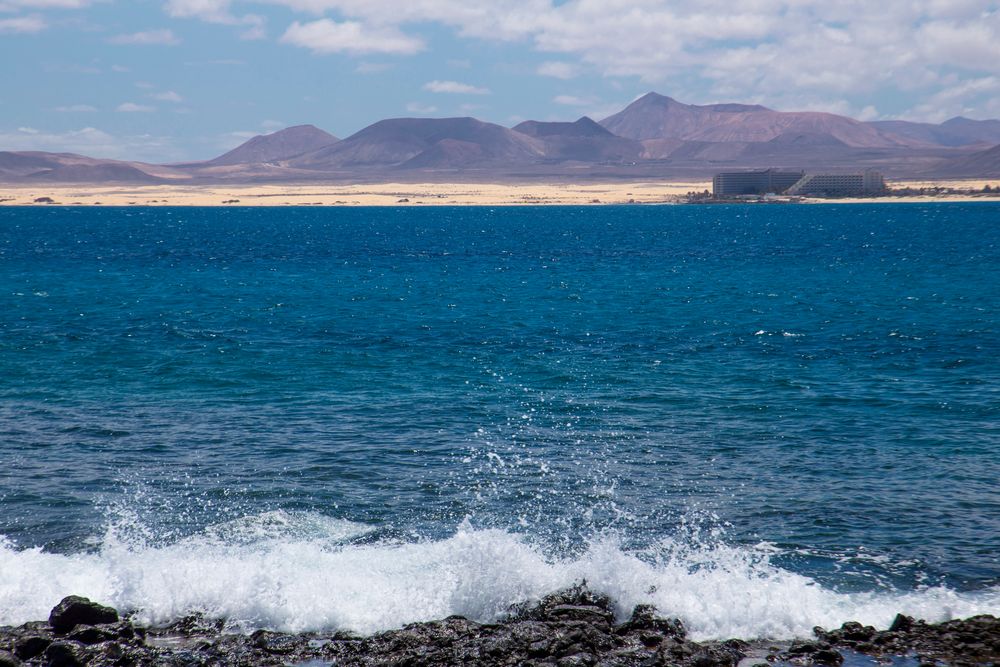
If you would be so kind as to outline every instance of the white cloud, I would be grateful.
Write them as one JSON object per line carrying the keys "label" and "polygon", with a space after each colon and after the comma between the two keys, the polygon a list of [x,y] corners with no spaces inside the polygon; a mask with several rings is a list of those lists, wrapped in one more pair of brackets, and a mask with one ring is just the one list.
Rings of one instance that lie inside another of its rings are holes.
{"label": "white cloud", "polygon": [[165,91],[163,92],[156,93],[149,95],[152,99],[174,103],[182,103],[184,98],[174,91]]}
{"label": "white cloud", "polygon": [[242,39],[262,39],[265,35],[265,19],[257,14],[246,14],[239,16],[232,13],[230,9],[232,4],[230,0],[167,0],[164,8],[168,15],[175,18],[196,18],[211,23],[246,27],[241,35]]}
{"label": "white cloud", "polygon": [[303,24],[297,21],[292,24],[281,38],[282,42],[291,44],[309,49],[318,54],[345,53],[355,55],[378,53],[406,55],[416,53],[425,49],[421,40],[406,35],[392,27],[370,26],[354,21],[337,22],[329,19],[321,19]]}
{"label": "white cloud", "polygon": [[1000,72],[1000,19],[987,19],[973,22],[937,21],[924,24],[917,33],[917,43],[928,61],[962,68],[972,64],[978,69]]}
{"label": "white cloud", "polygon": [[81,129],[65,132],[51,132],[28,128],[22,128],[28,132],[18,131],[5,132],[0,129],[0,143],[5,150],[20,151],[47,151],[76,153],[101,158],[156,161],[173,160],[183,160],[186,156],[167,138],[148,135],[115,136],[94,127],[86,127]]}
{"label": "white cloud", "polygon": [[549,61],[541,64],[536,70],[539,75],[544,76],[567,80],[574,78],[579,75],[579,67],[571,63],[559,61]]}
{"label": "white cloud", "polygon": [[114,36],[108,40],[113,44],[126,45],[175,45],[179,44],[181,40],[169,29],[158,29]]}
{"label": "white cloud", "polygon": [[411,102],[406,105],[406,109],[408,112],[422,115],[435,113],[439,109],[432,105],[426,105],[415,102]]}
{"label": "white cloud", "polygon": [[0,34],[33,34],[45,30],[48,26],[45,20],[41,17],[34,15],[4,19],[0,19]]}
{"label": "white cloud", "polygon": [[464,94],[485,95],[491,92],[488,88],[475,86],[455,81],[445,81],[435,80],[424,84],[423,89],[435,93],[458,94]]}
{"label": "white cloud", "polygon": [[[252,12],[264,5],[277,5],[302,14],[285,32],[280,41],[322,54],[364,55],[369,54],[411,55],[427,48],[419,32],[429,26],[446,29],[467,40],[509,41],[547,56],[535,71],[541,76],[567,80],[586,72],[628,82],[638,79],[669,94],[692,101],[741,100],[794,108],[801,103],[828,109],[849,108],[869,118],[872,105],[882,111],[905,103],[891,98],[933,100],[939,95],[949,109],[982,115],[1000,103],[982,85],[961,87],[962,83],[1000,75],[1000,7],[995,0],[881,0],[875,3],[858,0],[751,0],[734,4],[729,0],[406,0],[159,0],[169,16],[237,27],[246,39],[264,36],[265,19]],[[46,10],[75,9],[96,4],[99,0],[0,0],[0,12],[14,13],[0,20],[0,33],[27,33],[43,31],[51,21]],[[175,44],[181,41],[168,30],[113,37],[118,44]],[[939,116],[928,104],[914,106],[912,112]],[[361,73],[378,71],[379,65],[361,64]],[[462,53],[449,66],[464,67]],[[19,17],[20,12],[42,12]]]}
{"label": "white cloud", "polygon": [[170,16],[184,18],[199,18],[210,22],[225,23],[231,21],[230,0],[167,0],[164,9]]}
{"label": "white cloud", "polygon": [[155,107],[143,105],[131,102],[127,102],[119,105],[116,109],[117,112],[128,113],[147,113],[156,111]]}
{"label": "white cloud", "polygon": [[880,119],[880,114],[877,108],[872,105],[868,105],[852,116],[861,121],[872,121]]}
{"label": "white cloud", "polygon": [[[979,115],[1000,116],[1000,76],[988,76],[964,81],[957,81],[935,93],[927,100],[910,111],[907,115],[912,118],[939,122],[957,116],[975,116]],[[969,104],[969,100],[985,99],[984,103],[978,108]]]}
{"label": "white cloud", "polygon": [[98,111],[96,107],[84,104],[75,104],[77,105],[60,106],[55,108],[55,111],[65,113],[90,113]]}
{"label": "white cloud", "polygon": [[[333,11],[342,19],[391,30],[436,23],[466,38],[518,41],[554,58],[536,68],[539,75],[568,79],[586,68],[608,77],[637,77],[655,87],[671,81],[670,94],[689,89],[702,101],[720,99],[773,101],[798,97],[831,107],[846,105],[862,111],[883,96],[901,93],[911,97],[935,94],[950,70],[958,70],[965,79],[1000,73],[1000,10],[995,0],[880,0],[877,4],[860,0],[755,0],[734,4],[729,0],[413,0],[404,3],[382,0],[257,0],[320,16]],[[982,95],[965,100],[981,109],[991,105],[991,101]]]}

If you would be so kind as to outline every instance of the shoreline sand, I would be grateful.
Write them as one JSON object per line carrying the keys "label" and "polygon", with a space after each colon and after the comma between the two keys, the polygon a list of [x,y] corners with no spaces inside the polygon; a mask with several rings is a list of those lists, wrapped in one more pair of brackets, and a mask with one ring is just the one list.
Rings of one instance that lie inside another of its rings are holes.
{"label": "shoreline sand", "polygon": [[[407,206],[452,205],[471,206],[639,204],[681,203],[689,192],[701,192],[711,189],[711,182],[652,182],[647,181],[573,184],[539,183],[508,184],[460,183],[398,183],[335,185],[310,184],[252,185],[91,185],[41,184],[0,186],[0,206],[50,205],[103,206]],[[1000,192],[973,195],[972,190],[980,190],[992,181],[990,180],[896,182],[889,185],[894,188],[946,188],[970,191],[965,193],[830,199],[806,198],[802,203],[871,203],[1000,201]]]}
{"label": "shoreline sand", "polygon": [[401,183],[338,185],[306,184],[258,185],[214,185],[192,186],[167,185],[135,186],[37,185],[0,187],[0,205],[33,205],[39,197],[47,197],[61,205],[154,206],[298,206],[317,205],[326,206],[467,205],[478,206],[554,204],[571,205],[610,203],[671,203],[691,191],[701,191],[711,187],[711,183],[664,183],[643,182],[569,185],[557,184]]}

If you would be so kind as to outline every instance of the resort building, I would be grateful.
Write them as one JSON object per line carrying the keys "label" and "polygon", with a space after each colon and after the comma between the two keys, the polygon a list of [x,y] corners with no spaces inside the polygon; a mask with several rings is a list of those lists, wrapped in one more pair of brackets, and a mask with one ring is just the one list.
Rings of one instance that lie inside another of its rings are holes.
{"label": "resort building", "polygon": [[713,190],[714,196],[760,195],[772,193],[776,194],[785,192],[788,188],[794,185],[804,177],[803,172],[785,172],[769,169],[760,171],[725,172],[716,174],[713,179]]}
{"label": "resort building", "polygon": [[847,196],[882,193],[885,189],[884,179],[881,173],[873,170],[869,170],[863,173],[847,174],[812,174],[806,175],[786,190],[784,194],[793,195]]}

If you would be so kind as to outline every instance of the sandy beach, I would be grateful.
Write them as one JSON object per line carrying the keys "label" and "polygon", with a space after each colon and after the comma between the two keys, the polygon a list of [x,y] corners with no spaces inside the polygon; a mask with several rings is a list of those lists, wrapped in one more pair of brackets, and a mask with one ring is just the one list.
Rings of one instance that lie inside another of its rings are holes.
{"label": "sandy beach", "polygon": [[157,206],[200,206],[237,205],[241,206],[330,205],[377,206],[392,205],[529,205],[544,204],[571,205],[617,203],[653,203],[674,202],[690,191],[703,191],[712,187],[710,182],[685,183],[643,182],[575,185],[555,184],[439,184],[388,183],[383,184],[331,185],[316,184],[294,185],[105,186],[63,185],[0,186],[0,205],[29,205],[44,197],[62,205]]}
{"label": "sandy beach", "polygon": [[[688,193],[712,190],[710,181],[692,182],[624,182],[577,184],[539,183],[509,184],[459,183],[402,183],[331,185],[317,184],[245,185],[175,185],[133,186],[43,184],[0,186],[0,205],[200,206],[323,206],[470,205],[474,206],[619,204],[634,203],[677,203],[683,201]],[[975,193],[991,182],[982,180],[954,181],[922,181],[889,183],[891,188],[945,188],[968,191],[964,193],[831,199],[807,198],[804,203],[880,203],[1000,200],[1000,192],[987,194]]]}

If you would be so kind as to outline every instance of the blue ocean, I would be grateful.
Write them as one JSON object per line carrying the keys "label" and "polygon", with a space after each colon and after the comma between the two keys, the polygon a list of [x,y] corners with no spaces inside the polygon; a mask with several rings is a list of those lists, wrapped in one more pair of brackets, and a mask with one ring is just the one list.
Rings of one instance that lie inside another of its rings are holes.
{"label": "blue ocean", "polygon": [[82,594],[159,624],[199,610],[243,629],[376,631],[457,614],[481,620],[580,581],[613,597],[623,615],[642,602],[683,620],[695,638],[792,638],[853,619],[885,628],[898,611],[932,620],[1000,612],[1000,205],[947,204],[450,208],[0,208],[0,625],[43,619],[63,595]]}

